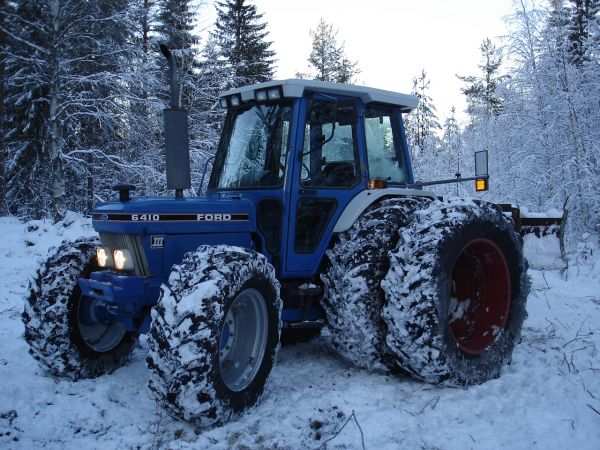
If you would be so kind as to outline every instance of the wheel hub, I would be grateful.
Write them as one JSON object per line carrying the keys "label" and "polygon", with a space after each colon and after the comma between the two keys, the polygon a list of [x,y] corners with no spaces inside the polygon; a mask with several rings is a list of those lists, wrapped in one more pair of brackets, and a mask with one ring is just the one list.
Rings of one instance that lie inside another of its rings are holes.
{"label": "wheel hub", "polygon": [[494,242],[488,239],[475,239],[467,244],[460,253],[454,264],[452,271],[452,284],[450,288],[450,300],[447,318],[451,334],[460,348],[465,352],[472,355],[480,355],[495,342],[507,323],[511,300],[511,291],[510,274],[506,260],[502,252]]}
{"label": "wheel hub", "polygon": [[127,331],[125,327],[121,322],[101,320],[98,316],[98,309],[97,300],[82,297],[79,302],[78,306],[77,323],[81,337],[86,345],[93,350],[99,353],[107,352],[113,349],[121,342]]}
{"label": "wheel hub", "polygon": [[219,346],[219,363],[221,376],[226,385],[230,390],[238,392],[248,387],[254,379],[260,368],[265,352],[268,335],[268,319],[265,299],[258,290],[251,288],[242,291],[234,300],[226,314],[221,330]]}

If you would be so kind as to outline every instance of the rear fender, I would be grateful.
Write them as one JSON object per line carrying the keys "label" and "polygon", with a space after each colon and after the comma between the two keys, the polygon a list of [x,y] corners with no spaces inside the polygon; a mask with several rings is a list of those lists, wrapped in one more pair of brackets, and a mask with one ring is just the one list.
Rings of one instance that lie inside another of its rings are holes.
{"label": "rear fender", "polygon": [[428,197],[432,199],[436,197],[433,192],[414,189],[402,188],[389,188],[385,189],[364,190],[357,194],[348,204],[339,218],[333,230],[334,233],[341,233],[351,228],[354,223],[370,205],[385,197]]}

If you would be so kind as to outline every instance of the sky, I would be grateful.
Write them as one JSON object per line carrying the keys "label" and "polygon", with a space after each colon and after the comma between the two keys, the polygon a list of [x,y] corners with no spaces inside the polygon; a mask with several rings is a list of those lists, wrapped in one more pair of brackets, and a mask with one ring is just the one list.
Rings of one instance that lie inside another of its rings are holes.
{"label": "sky", "polygon": [[[507,33],[503,18],[512,12],[512,0],[268,0],[253,0],[268,25],[269,37],[278,56],[276,79],[294,78],[297,72],[305,72],[309,69],[307,61],[311,48],[310,28],[315,29],[320,17],[338,29],[338,43],[344,42],[347,58],[357,62],[361,72],[357,78],[358,84],[410,94],[413,79],[425,68],[431,82],[429,94],[437,108],[438,118],[442,124],[452,107],[456,107],[458,119],[464,119],[465,102],[460,90],[463,84],[455,75],[477,75],[481,55],[479,47],[484,38],[502,36]],[[202,11],[208,24],[213,23],[215,14],[209,1]]]}

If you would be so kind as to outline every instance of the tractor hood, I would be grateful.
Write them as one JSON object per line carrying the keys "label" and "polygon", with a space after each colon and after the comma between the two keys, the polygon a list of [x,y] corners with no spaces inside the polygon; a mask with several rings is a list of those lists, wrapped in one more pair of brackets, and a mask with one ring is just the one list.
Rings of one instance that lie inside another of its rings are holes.
{"label": "tractor hood", "polygon": [[93,227],[98,232],[134,234],[157,234],[224,233],[239,233],[255,231],[255,219],[251,202],[246,199],[220,199],[216,200],[203,198],[140,197],[125,201],[116,201],[100,203],[95,206],[93,212]]}

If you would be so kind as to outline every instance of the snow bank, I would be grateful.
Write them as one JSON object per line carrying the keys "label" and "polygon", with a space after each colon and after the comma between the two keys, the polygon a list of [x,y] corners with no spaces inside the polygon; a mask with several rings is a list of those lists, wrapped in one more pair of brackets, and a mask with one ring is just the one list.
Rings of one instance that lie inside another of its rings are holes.
{"label": "snow bank", "polygon": [[524,236],[523,241],[524,249],[523,247],[524,254],[528,261],[531,269],[540,270],[555,270],[564,269],[566,265],[561,253],[559,238],[555,234],[550,234],[545,236],[539,237],[531,233]]}

